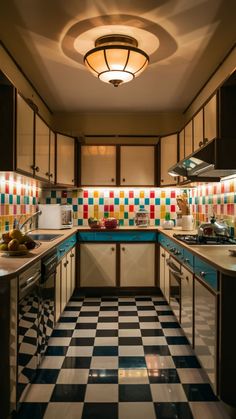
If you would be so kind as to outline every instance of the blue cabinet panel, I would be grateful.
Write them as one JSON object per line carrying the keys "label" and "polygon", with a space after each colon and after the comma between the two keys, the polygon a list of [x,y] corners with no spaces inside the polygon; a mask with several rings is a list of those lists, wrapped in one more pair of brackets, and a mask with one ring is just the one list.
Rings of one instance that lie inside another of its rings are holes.
{"label": "blue cabinet panel", "polygon": [[140,231],[130,232],[113,231],[109,231],[107,232],[78,232],[78,238],[79,242],[144,242],[142,241],[149,242],[155,242],[156,240],[156,232],[150,231],[151,232],[146,231],[138,232]]}
{"label": "blue cabinet panel", "polygon": [[57,248],[57,255],[59,261],[64,255],[65,254],[72,248],[73,248],[77,241],[76,234],[73,235],[61,243]]}
{"label": "blue cabinet panel", "polygon": [[184,257],[183,259],[184,265],[188,268],[193,272],[194,270],[194,255],[190,252],[188,250],[184,249]]}
{"label": "blue cabinet panel", "polygon": [[217,270],[207,263],[203,261],[199,258],[195,256],[194,267],[194,271],[195,275],[201,279],[212,288],[217,291],[218,289]]}

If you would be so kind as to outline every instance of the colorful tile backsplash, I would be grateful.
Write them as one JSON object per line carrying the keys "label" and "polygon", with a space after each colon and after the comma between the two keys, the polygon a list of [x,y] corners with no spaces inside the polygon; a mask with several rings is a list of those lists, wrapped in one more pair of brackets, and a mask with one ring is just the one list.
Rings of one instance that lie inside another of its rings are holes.
{"label": "colorful tile backsplash", "polygon": [[131,189],[121,188],[108,189],[104,188],[89,188],[84,190],[64,191],[44,191],[40,202],[47,203],[53,203],[72,204],[74,213],[74,225],[88,225],[88,217],[95,217],[100,219],[104,217],[116,217],[119,221],[120,225],[130,226],[134,225],[134,220],[135,214],[141,204],[150,214],[150,225],[160,225],[162,220],[164,220],[166,212],[169,212],[172,219],[176,219],[176,197],[179,192],[179,189],[173,189],[147,188],[143,189],[135,188]]}
{"label": "colorful tile backsplash", "polygon": [[236,178],[231,180],[227,180],[222,182],[205,184],[199,185],[198,187],[189,190],[189,200],[191,211],[195,218],[197,223],[198,224],[204,221],[208,221],[213,214],[215,214],[217,218],[223,218],[229,221],[230,224],[235,224],[236,216]]}
{"label": "colorful tile backsplash", "polygon": [[31,179],[23,178],[17,175],[10,173],[0,173],[0,232],[2,233],[9,230],[13,228],[14,221],[15,219],[20,220],[21,223],[29,216],[34,213],[37,209],[37,205],[41,190],[38,186],[37,182]]}

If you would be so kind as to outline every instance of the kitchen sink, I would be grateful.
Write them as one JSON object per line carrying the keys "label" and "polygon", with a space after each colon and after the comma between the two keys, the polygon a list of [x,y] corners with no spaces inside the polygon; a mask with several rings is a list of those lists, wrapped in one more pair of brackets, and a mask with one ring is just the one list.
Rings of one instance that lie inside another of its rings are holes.
{"label": "kitchen sink", "polygon": [[30,234],[32,233],[28,234],[28,236],[32,238],[33,240],[46,241],[51,241],[57,238],[62,236],[62,234],[46,234],[34,233]]}

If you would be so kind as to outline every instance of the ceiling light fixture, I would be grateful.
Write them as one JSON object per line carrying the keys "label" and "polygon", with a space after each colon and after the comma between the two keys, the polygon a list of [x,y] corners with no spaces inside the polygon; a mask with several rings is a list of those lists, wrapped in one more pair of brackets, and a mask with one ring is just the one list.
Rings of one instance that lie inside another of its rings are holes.
{"label": "ceiling light fixture", "polygon": [[149,57],[145,52],[138,48],[138,42],[132,37],[124,35],[107,35],[99,38],[95,41],[95,48],[87,52],[84,57],[84,61],[87,67],[92,73],[95,76],[104,82],[113,84],[114,87],[118,87],[120,84],[128,82],[132,80],[143,72],[147,66],[149,61]]}

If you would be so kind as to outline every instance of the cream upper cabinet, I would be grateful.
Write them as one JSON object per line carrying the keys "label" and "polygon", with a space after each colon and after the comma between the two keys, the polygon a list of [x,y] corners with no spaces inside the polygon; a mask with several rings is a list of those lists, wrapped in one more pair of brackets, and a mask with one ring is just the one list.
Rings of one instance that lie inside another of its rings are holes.
{"label": "cream upper cabinet", "polygon": [[80,287],[109,287],[116,286],[116,245],[111,243],[98,244],[98,243],[84,243],[80,245]]}
{"label": "cream upper cabinet", "polygon": [[54,183],[55,181],[55,141],[56,137],[55,133],[51,130],[50,131],[50,141],[49,158],[49,178],[50,182]]}
{"label": "cream upper cabinet", "polygon": [[96,186],[116,185],[116,146],[110,145],[81,145],[81,185]]}
{"label": "cream upper cabinet", "polygon": [[36,114],[35,125],[35,171],[36,176],[49,181],[49,161],[50,139],[50,130],[47,124]]}
{"label": "cream upper cabinet", "polygon": [[185,140],[184,129],[182,129],[179,133],[179,161],[182,161],[180,160],[184,159],[185,155]]}
{"label": "cream upper cabinet", "polygon": [[155,243],[137,243],[133,244],[121,243],[120,248],[121,248],[120,265],[120,286],[122,287],[143,286],[141,287],[151,286],[155,286]]}
{"label": "cream upper cabinet", "polygon": [[208,140],[209,141],[217,137],[217,102],[216,93],[204,107],[204,138]]}
{"label": "cream upper cabinet", "polygon": [[75,182],[74,175],[75,170],[74,169],[74,162],[75,156],[74,158],[75,148],[75,142],[74,138],[65,135],[57,134],[57,154],[56,158],[57,162],[57,177],[56,181],[58,184],[67,185],[73,186]]}
{"label": "cream upper cabinet", "polygon": [[155,185],[155,146],[120,146],[120,184],[124,186],[151,186]]}
{"label": "cream upper cabinet", "polygon": [[173,134],[173,135],[166,136],[161,138],[161,180],[160,182],[161,186],[167,185],[174,184],[177,182],[177,178],[170,175],[169,175],[168,171],[170,167],[177,163],[177,138],[178,140],[177,134]]}
{"label": "cream upper cabinet", "polygon": [[16,169],[22,171],[31,175],[33,175],[34,171],[34,111],[25,101],[18,93],[17,96],[17,113],[16,136]]}
{"label": "cream upper cabinet", "polygon": [[185,127],[184,129],[185,133],[185,157],[189,155],[193,152],[193,143],[192,145],[193,139],[193,128],[192,119]]}
{"label": "cream upper cabinet", "polygon": [[194,116],[193,121],[193,131],[194,147],[194,151],[201,147],[201,145],[203,145],[204,134],[203,131],[203,109],[202,109]]}

